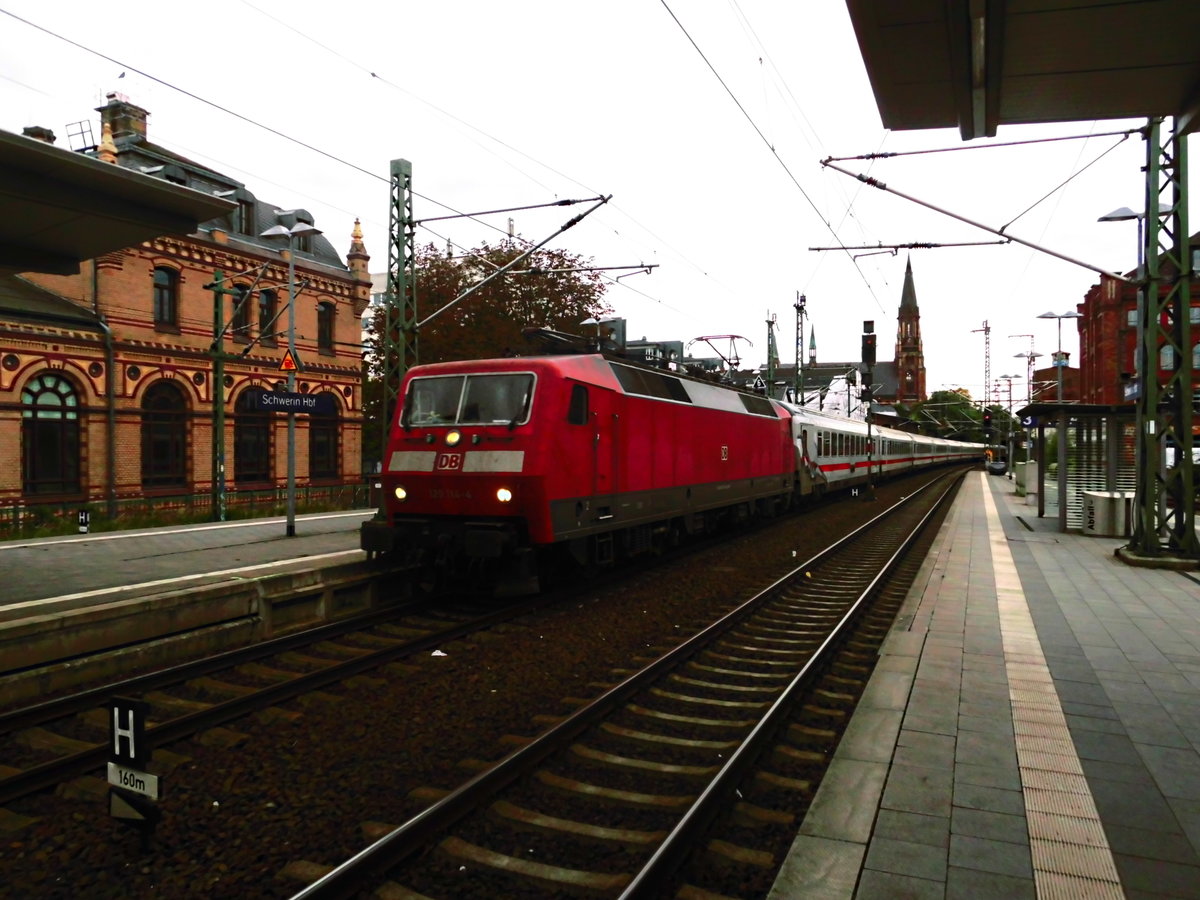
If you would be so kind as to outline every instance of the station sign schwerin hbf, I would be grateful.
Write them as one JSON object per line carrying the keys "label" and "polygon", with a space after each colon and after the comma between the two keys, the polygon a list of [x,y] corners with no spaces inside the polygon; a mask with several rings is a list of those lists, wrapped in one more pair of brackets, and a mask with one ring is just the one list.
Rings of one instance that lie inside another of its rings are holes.
{"label": "station sign schwerin hbf", "polygon": [[247,392],[250,407],[261,412],[284,412],[329,415],[335,414],[336,410],[333,397],[326,393],[308,394],[280,391],[272,391],[259,388],[252,388]]}

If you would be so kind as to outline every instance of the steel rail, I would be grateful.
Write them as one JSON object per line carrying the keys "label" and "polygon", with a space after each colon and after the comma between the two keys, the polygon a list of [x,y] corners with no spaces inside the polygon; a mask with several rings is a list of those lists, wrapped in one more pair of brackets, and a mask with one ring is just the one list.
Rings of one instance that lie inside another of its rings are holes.
{"label": "steel rail", "polygon": [[[365,885],[385,877],[386,873],[426,847],[435,837],[481,807],[484,801],[535,769],[542,762],[609,715],[661,675],[695,655],[769,601],[782,588],[803,573],[818,567],[930,488],[928,484],[910,494],[798,566],[666,654],[630,676],[531,741],[494,764],[303,889],[290,900],[329,900],[354,896]],[[810,664],[804,671],[813,671]]]}
{"label": "steel rail", "polygon": [[[379,666],[396,659],[429,649],[513,618],[550,601],[540,598],[531,600],[410,641],[364,654],[262,689],[253,693],[147,727],[145,733],[148,748],[153,749],[238,718],[256,709],[271,706]],[[112,753],[106,744],[99,745],[24,770],[0,781],[0,804],[57,784],[69,778],[103,766]],[[219,656],[220,666],[207,659],[172,669],[169,684],[217,671],[262,655],[244,658],[235,650]],[[329,639],[324,627],[273,642],[273,653],[283,652]],[[154,676],[168,673],[151,674],[86,693],[93,698],[104,695],[110,697],[122,692],[131,692],[130,685],[137,681],[143,691]],[[81,709],[95,708],[98,703],[93,702]]]}
{"label": "steel rail", "polygon": [[779,725],[794,705],[794,699],[809,687],[827,661],[826,656],[853,626],[882,583],[888,578],[957,486],[961,476],[950,483],[854,602],[841,619],[701,793],[620,896],[621,900],[637,900],[660,897],[664,885],[670,881],[696,847],[696,842],[720,812],[776,734]]}

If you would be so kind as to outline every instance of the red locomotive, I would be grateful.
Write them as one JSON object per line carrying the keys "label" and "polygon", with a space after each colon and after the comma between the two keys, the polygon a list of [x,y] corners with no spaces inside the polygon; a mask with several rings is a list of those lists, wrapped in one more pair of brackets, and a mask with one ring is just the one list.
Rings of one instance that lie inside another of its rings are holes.
{"label": "red locomotive", "polygon": [[[383,513],[362,526],[361,545],[369,553],[401,553],[416,563],[459,574],[473,571],[491,582],[534,576],[546,556],[596,567],[674,544],[686,535],[710,532],[724,522],[780,513],[803,495],[867,481],[865,424],[792,409],[766,397],[593,353],[443,363],[412,368],[403,382],[400,406],[383,459]],[[979,453],[978,448],[877,429],[875,443],[894,451],[888,459],[877,453],[871,465],[875,474]]]}

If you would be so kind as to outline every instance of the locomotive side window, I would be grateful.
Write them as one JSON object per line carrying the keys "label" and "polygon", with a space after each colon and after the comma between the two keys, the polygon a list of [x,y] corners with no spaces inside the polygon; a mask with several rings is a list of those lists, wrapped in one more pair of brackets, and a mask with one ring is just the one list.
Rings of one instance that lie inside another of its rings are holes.
{"label": "locomotive side window", "polygon": [[685,387],[678,378],[661,373],[629,366],[613,365],[611,369],[626,393],[671,400],[688,403],[692,402]]}
{"label": "locomotive side window", "polygon": [[589,406],[588,401],[588,391],[586,386],[577,384],[572,387],[567,419],[569,425],[586,425],[588,421]]}

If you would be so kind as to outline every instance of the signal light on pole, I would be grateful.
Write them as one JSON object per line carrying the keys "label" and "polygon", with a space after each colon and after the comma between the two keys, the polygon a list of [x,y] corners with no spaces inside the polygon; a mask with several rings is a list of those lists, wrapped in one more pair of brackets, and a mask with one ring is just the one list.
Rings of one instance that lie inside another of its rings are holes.
{"label": "signal light on pole", "polygon": [[863,364],[869,367],[873,366],[876,361],[876,335],[872,333],[862,335],[862,360]]}

